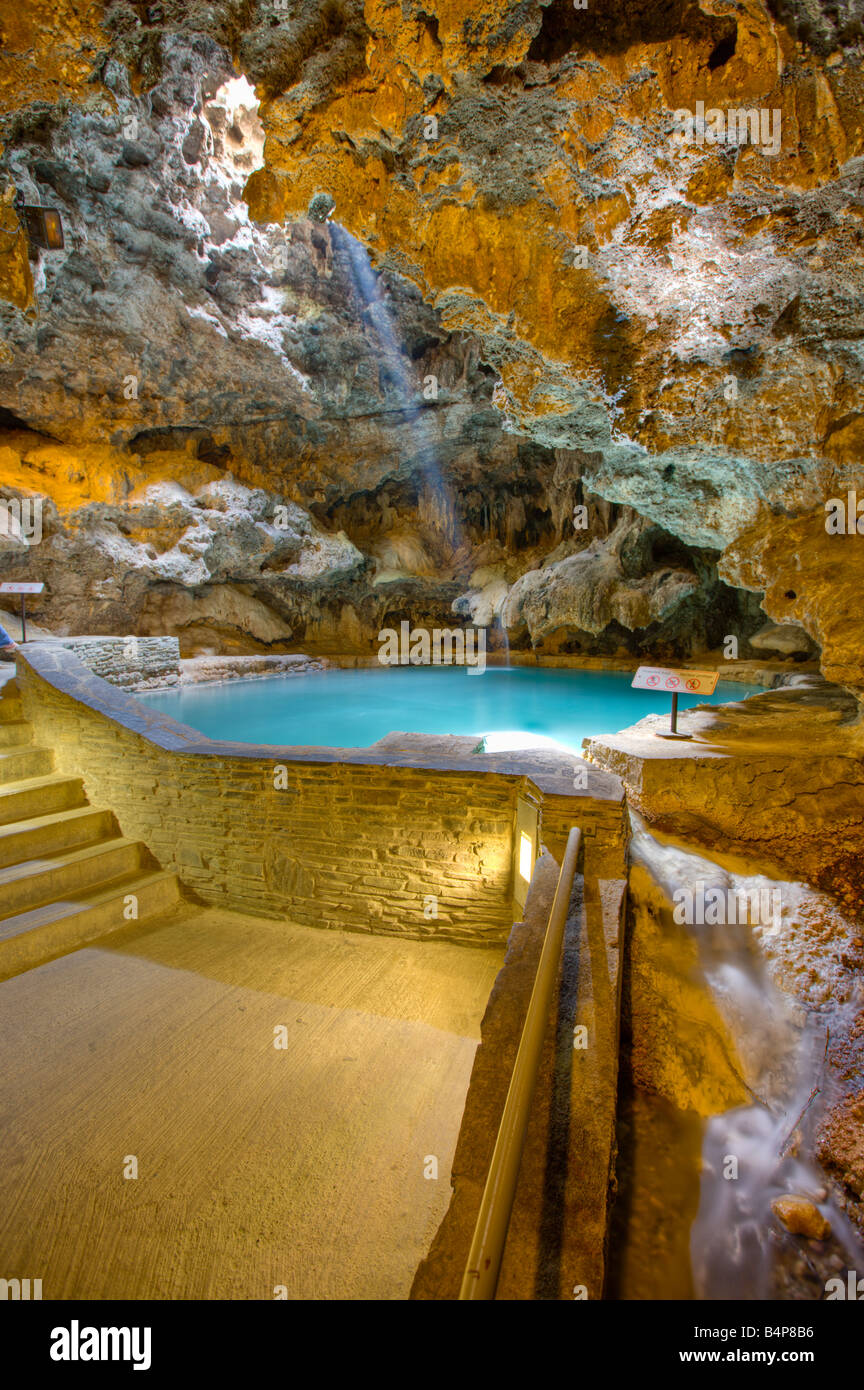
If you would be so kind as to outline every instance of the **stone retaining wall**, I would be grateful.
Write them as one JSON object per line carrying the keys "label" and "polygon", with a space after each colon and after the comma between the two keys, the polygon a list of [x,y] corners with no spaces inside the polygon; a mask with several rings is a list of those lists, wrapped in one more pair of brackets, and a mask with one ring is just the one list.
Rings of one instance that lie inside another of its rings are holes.
{"label": "stone retaining wall", "polygon": [[[38,743],[54,749],[58,771],[82,776],[90,802],[113,809],[125,834],[144,841],[158,860],[207,903],[310,925],[500,945],[512,926],[513,846],[516,806],[519,795],[560,802],[555,815],[591,829],[592,801],[543,791],[518,759],[439,757],[373,749],[281,748],[215,742],[140,703],[93,675],[73,653],[49,643],[31,645],[18,666],[25,717],[33,723]],[[621,784],[605,774],[610,789],[597,811],[622,823]]]}
{"label": "stone retaining wall", "polygon": [[173,636],[141,637],[78,636],[55,639],[61,646],[72,652],[95,674],[115,685],[128,690],[144,690],[179,684],[180,678],[180,659],[179,640]]}
{"label": "stone retaining wall", "polygon": [[[501,1300],[601,1299],[604,1288],[607,1235],[614,1169],[624,918],[626,879],[600,880],[577,873],[571,894],[557,983],[552,998],[496,1297]],[[522,922],[513,927],[504,961],[486,1008],[451,1172],[452,1203],[415,1277],[411,1298],[446,1302],[458,1296],[531,996],[559,875],[559,864],[545,855],[536,866]],[[585,1028],[585,1047],[574,1047],[575,1029]]]}

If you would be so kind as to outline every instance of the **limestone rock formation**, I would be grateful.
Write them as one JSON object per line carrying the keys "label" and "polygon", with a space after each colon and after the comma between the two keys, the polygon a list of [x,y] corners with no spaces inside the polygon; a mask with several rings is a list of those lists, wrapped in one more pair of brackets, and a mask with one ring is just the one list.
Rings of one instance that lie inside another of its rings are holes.
{"label": "limestone rock formation", "polygon": [[[823,651],[830,675],[860,689],[864,674],[801,541],[838,558],[842,538],[824,532],[824,502],[860,482],[862,157],[860,17],[828,9],[735,0],[719,14],[711,3],[578,10],[564,0],[486,0],[469,20],[443,0],[384,7],[355,0],[192,4],[40,3],[0,7],[5,62],[0,87],[0,400],[6,423],[44,432],[69,450],[62,477],[43,475],[44,495],[80,510],[73,481],[96,444],[117,451],[114,473],[144,471],[186,488],[191,458],[305,508],[325,535],[343,533],[370,562],[375,585],[343,596],[349,616],[327,632],[368,650],[381,606],[375,588],[412,616],[513,619],[512,640],[551,650],[639,651],[650,633],[678,656],[756,629],[756,597],[777,622],[798,621]],[[676,542],[675,562],[619,574],[621,553],[605,539],[632,511]],[[11,199],[16,194],[61,211],[67,244],[29,261]],[[682,132],[681,110],[740,112],[742,140]],[[475,571],[496,567],[514,594],[473,601]],[[563,520],[587,494],[596,499],[591,531],[575,537]],[[267,645],[287,616],[280,608],[254,639]],[[719,600],[735,621],[708,633]],[[746,125],[749,109],[767,113],[768,127]],[[204,627],[220,605],[212,593],[201,611]],[[752,590],[753,601],[729,595],[728,584]]]}
{"label": "limestone rock formation", "polygon": [[750,636],[750,646],[760,652],[773,652],[805,657],[813,651],[813,644],[801,626],[794,623],[768,623]]}
{"label": "limestone rock formation", "polygon": [[[265,102],[266,164],[246,187],[253,213],[269,216],[302,210],[313,190],[326,188],[347,226],[388,263],[424,287],[449,326],[471,326],[501,376],[499,402],[509,425],[545,443],[589,453],[588,486],[611,500],[630,505],[691,545],[722,548],[770,519],[780,537],[774,579],[792,590],[797,518],[821,514],[825,499],[861,480],[861,242],[862,230],[861,15],[820,6],[767,8],[756,0],[741,0],[718,13],[713,5],[660,8],[619,4],[581,12],[562,0],[517,6],[488,0],[466,25],[451,6],[426,5],[363,9],[369,34],[362,66],[358,48],[341,87],[325,95],[305,71]],[[675,114],[701,103],[722,125],[684,141]],[[753,109],[777,138],[733,139],[726,117]],[[803,621],[816,641],[825,627],[824,601],[803,597]],[[782,621],[787,613],[768,596],[767,610]],[[344,6],[345,26],[359,18],[359,7]],[[845,677],[860,686],[862,672],[845,665]]]}
{"label": "limestone rock formation", "polygon": [[[521,442],[505,431],[492,397],[495,377],[472,334],[449,332],[407,280],[374,271],[362,246],[339,226],[304,218],[286,227],[253,224],[241,196],[244,183],[262,160],[263,135],[254,94],[216,41],[171,32],[158,35],[161,81],[141,96],[119,60],[104,62],[102,96],[62,112],[31,106],[17,113],[6,161],[19,193],[61,210],[67,247],[35,261],[35,307],[9,278],[0,384],[5,415],[4,484],[13,495],[44,495],[46,540],[27,556],[28,571],[49,584],[42,616],[60,631],[177,630],[186,649],[269,649],[300,640],[369,650],[380,627],[404,611],[416,620],[494,622],[508,585],[565,541],[577,545],[569,517],[579,492],[580,457]],[[604,641],[612,650],[627,631],[665,620],[685,597],[701,589],[703,609],[721,586],[691,576],[661,603],[615,607],[616,629]],[[287,534],[262,548],[257,523],[289,507],[316,540],[293,554]],[[459,589],[490,562],[507,578],[492,607],[459,606]],[[216,510],[200,490],[227,476],[254,491],[253,519],[236,492]],[[604,630],[562,607],[559,624],[573,641]],[[601,499],[584,544],[601,545],[613,513]],[[706,640],[702,626],[676,628],[687,649]],[[7,546],[5,572],[15,574],[24,556]],[[518,621],[519,632],[541,645],[546,632]],[[642,578],[650,589],[651,555]]]}

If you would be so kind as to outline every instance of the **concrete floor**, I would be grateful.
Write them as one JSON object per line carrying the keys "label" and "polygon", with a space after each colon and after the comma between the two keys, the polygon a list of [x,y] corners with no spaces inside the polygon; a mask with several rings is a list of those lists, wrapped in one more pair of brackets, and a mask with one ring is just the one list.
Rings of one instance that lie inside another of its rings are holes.
{"label": "concrete floor", "polygon": [[[292,1299],[396,1299],[404,1296],[450,1200],[449,1173],[485,1004],[503,957],[499,952],[303,928],[189,906],[167,920],[127,930],[0,984],[0,1277],[42,1278],[44,1298],[272,1299],[277,1285]],[[438,1180],[423,1179],[427,1155],[438,1157]],[[286,1025],[287,1050],[274,1048],[274,1027]],[[128,1155],[138,1158],[138,1179],[123,1179]]]}

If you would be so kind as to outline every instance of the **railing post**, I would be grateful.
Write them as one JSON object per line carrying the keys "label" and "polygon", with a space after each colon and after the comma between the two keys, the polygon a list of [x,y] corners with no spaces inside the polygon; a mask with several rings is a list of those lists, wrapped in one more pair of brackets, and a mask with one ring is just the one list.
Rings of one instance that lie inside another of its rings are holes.
{"label": "railing post", "polygon": [[459,1296],[460,1300],[494,1300],[518,1179],[520,1166],[560,956],[581,841],[581,830],[575,826],[570,831],[517,1054],[489,1169]]}

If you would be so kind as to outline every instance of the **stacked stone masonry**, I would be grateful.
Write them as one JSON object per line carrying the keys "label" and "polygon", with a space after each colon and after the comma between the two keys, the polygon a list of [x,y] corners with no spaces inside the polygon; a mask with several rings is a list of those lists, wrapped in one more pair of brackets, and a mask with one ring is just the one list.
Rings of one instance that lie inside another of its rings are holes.
{"label": "stacked stone masonry", "polygon": [[140,690],[179,684],[180,654],[178,638],[171,636],[149,637],[135,637],[80,636],[58,639],[61,645],[75,654],[95,674],[115,685],[130,690]]}
{"label": "stacked stone masonry", "polygon": [[45,643],[19,664],[23,707],[40,744],[54,749],[58,772],[81,776],[90,802],[113,809],[126,835],[143,840],[157,859],[206,903],[315,926],[494,945],[505,942],[512,924],[513,844],[517,799],[526,794],[539,800],[555,831],[579,820],[587,843],[604,849],[595,871],[611,877],[623,861],[623,804],[619,798],[596,803],[584,796],[544,796],[524,773],[465,767],[443,757],[438,766],[412,766],[410,758],[351,749],[269,748],[215,742],[146,708],[91,675],[72,654]]}

